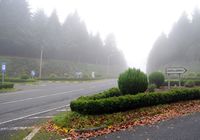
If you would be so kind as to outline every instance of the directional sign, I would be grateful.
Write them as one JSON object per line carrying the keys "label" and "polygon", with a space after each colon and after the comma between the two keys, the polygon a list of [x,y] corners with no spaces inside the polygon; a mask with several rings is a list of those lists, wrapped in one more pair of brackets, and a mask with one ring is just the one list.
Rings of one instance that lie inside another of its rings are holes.
{"label": "directional sign", "polygon": [[6,70],[6,64],[2,64],[2,72],[5,72]]}
{"label": "directional sign", "polygon": [[166,73],[169,74],[182,74],[186,72],[188,70],[183,67],[169,67],[167,68],[166,69]]}

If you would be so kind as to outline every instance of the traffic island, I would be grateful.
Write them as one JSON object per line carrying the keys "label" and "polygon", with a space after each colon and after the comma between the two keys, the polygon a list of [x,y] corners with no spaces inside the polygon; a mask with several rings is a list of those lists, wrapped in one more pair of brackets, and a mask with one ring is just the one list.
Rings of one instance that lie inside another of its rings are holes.
{"label": "traffic island", "polygon": [[59,114],[43,126],[42,130],[49,133],[58,134],[63,137],[68,138],[74,139],[95,137],[126,129],[135,127],[136,126],[151,125],[157,123],[161,121],[168,120],[177,117],[190,114],[196,112],[200,112],[200,100],[193,100],[191,101],[184,101],[176,103],[146,107],[129,111],[110,114],[98,115],[84,115],[74,112],[67,112]]}

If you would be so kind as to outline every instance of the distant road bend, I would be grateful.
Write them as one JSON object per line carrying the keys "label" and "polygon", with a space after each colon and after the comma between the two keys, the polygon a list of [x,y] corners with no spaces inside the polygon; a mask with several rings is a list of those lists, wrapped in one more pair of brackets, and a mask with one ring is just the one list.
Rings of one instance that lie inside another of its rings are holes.
{"label": "distant road bend", "polygon": [[24,118],[32,116],[61,108],[66,106],[69,105],[70,101],[80,96],[84,95],[93,94],[116,86],[116,80],[112,79],[110,80],[105,80],[89,82],[67,83],[46,83],[38,85],[32,86],[35,88],[29,88],[21,91],[10,93],[0,94],[0,127],[14,121],[20,120]]}

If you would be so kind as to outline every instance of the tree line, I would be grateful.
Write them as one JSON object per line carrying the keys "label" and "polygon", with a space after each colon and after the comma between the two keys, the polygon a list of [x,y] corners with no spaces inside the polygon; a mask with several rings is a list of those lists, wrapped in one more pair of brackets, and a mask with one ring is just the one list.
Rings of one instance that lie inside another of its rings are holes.
{"label": "tree line", "polygon": [[162,70],[169,66],[183,66],[196,71],[200,71],[200,65],[199,67],[200,61],[200,11],[197,7],[193,12],[191,20],[188,16],[186,12],[183,12],[179,19],[174,25],[172,29],[169,33],[168,35],[162,33],[155,42],[149,56],[147,64],[147,72],[151,72],[155,71]]}
{"label": "tree line", "polygon": [[68,15],[64,22],[65,23],[60,24],[58,16],[55,9],[49,17],[48,17],[42,9],[40,9],[32,13],[26,0],[0,0],[0,55],[7,56],[17,56],[24,57],[39,58],[42,47],[44,51],[44,59],[56,59],[73,61],[83,63],[99,64],[103,65],[107,65],[109,58],[110,60],[109,65],[120,65],[125,68],[126,62],[123,54],[117,47],[115,38],[113,34],[108,35],[105,40],[102,40],[99,33],[94,34],[88,32],[85,22],[81,19],[77,12],[72,13]]}

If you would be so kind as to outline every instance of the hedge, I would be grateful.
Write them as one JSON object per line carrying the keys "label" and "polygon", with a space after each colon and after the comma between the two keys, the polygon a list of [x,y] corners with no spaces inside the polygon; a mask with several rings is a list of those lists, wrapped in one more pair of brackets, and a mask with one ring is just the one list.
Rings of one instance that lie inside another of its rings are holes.
{"label": "hedge", "polygon": [[158,93],[159,92],[149,93],[143,93],[135,95],[130,95],[120,96],[116,97],[116,96],[108,98],[102,98],[94,100],[93,99],[85,98],[80,98],[71,102],[70,104],[71,110],[82,114],[93,114],[91,115],[100,114],[104,114],[122,111],[126,111],[131,109],[135,109],[137,108],[151,106],[155,105],[164,104],[180,101],[198,99],[200,99],[200,88],[195,88],[187,89],[183,88],[185,89],[174,89],[169,91]]}
{"label": "hedge", "polygon": [[21,83],[28,82],[36,82],[36,80],[34,79],[27,79],[13,78],[8,78],[10,79],[5,79],[6,82]]}
{"label": "hedge", "polygon": [[12,83],[2,83],[4,84],[0,83],[0,89],[3,89],[14,88],[14,84]]}
{"label": "hedge", "polygon": [[[172,86],[176,86],[174,85],[178,86],[179,85],[179,81],[177,80],[172,80],[171,82],[170,80],[170,85]],[[181,80],[181,86],[184,86],[187,81],[191,79],[186,80],[188,79],[183,79],[185,80]],[[196,86],[200,86],[200,80],[191,80],[194,81],[194,82]],[[168,86],[168,81],[165,81],[163,85],[164,86]]]}
{"label": "hedge", "polygon": [[82,96],[77,99],[81,100],[79,99],[86,100],[96,100],[105,98],[116,97],[123,95],[118,88],[112,88],[108,90],[101,93],[96,94],[91,96]]}

